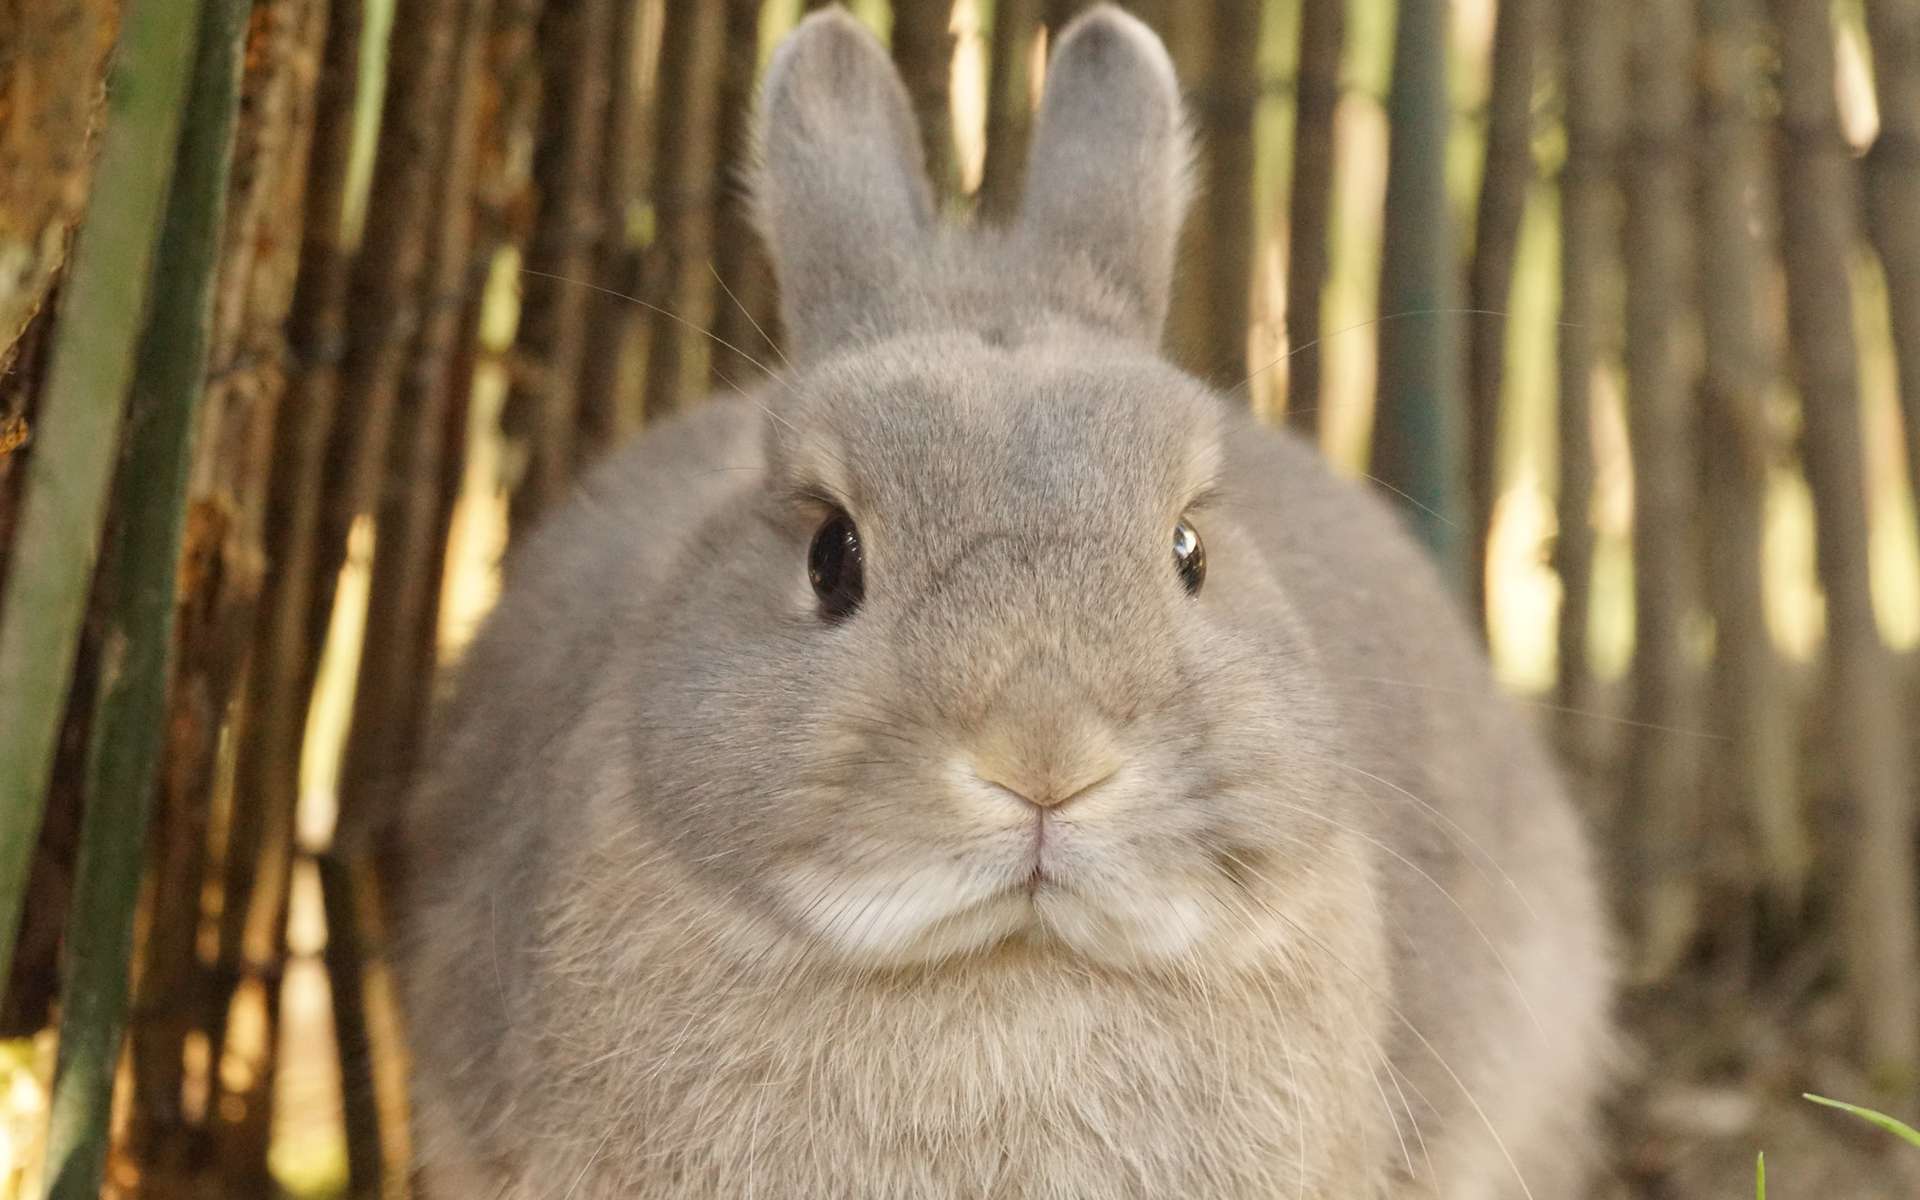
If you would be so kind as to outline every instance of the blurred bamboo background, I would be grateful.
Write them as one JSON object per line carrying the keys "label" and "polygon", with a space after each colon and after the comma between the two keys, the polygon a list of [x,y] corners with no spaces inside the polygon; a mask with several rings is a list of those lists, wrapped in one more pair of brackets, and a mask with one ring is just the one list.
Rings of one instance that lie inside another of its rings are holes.
{"label": "blurred bamboo background", "polygon": [[[422,738],[436,681],[487,609],[508,542],[610,448],[712,392],[751,388],[779,362],[772,281],[743,197],[756,74],[802,0],[33,0],[0,5],[0,983],[0,1197],[407,1195],[404,1026],[383,967],[382,881],[404,870],[379,837]],[[1136,0],[1180,66],[1201,150],[1167,352],[1382,490],[1457,580],[1503,679],[1554,734],[1607,852],[1633,985],[1622,1002],[1640,1051],[1616,1112],[1608,1197],[1738,1194],[1753,1149],[1766,1148],[1776,1195],[1911,1196],[1917,1185],[1875,1140],[1788,1102],[1807,1089],[1920,1112],[1920,916],[1914,819],[1920,784],[1920,0]],[[1082,6],[1072,0],[854,0],[903,71],[945,206],[981,222],[1009,216],[1049,37]]]}

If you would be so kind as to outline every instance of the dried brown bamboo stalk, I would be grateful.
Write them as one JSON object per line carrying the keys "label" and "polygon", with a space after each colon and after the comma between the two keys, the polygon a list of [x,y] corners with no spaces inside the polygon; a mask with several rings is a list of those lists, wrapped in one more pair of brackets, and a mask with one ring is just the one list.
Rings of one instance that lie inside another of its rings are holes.
{"label": "dried brown bamboo stalk", "polygon": [[1522,218],[1533,177],[1531,108],[1535,84],[1535,48],[1544,14],[1539,0],[1499,0],[1495,22],[1485,154],[1468,276],[1467,419],[1466,467],[1470,537],[1467,568],[1468,604],[1477,624],[1487,621],[1488,546],[1499,488],[1502,398],[1509,323],[1506,317]]}
{"label": "dried brown bamboo stalk", "polygon": [[937,204],[949,202],[958,194],[959,175],[955,152],[951,92],[951,75],[956,39],[951,30],[952,0],[895,0],[892,6],[891,54],[910,98],[920,130],[927,171]]}
{"label": "dried brown bamboo stalk", "polygon": [[1556,358],[1558,397],[1556,535],[1552,562],[1563,589],[1557,632],[1557,697],[1568,715],[1560,730],[1568,747],[1583,746],[1593,724],[1571,713],[1587,708],[1591,676],[1588,652],[1595,534],[1592,511],[1595,465],[1592,441],[1593,382],[1610,324],[1607,301],[1619,250],[1619,192],[1615,173],[1626,110],[1625,77],[1626,14],[1615,4],[1568,3],[1560,7],[1559,43],[1569,151],[1561,173],[1561,305]]}
{"label": "dried brown bamboo stalk", "polygon": [[281,326],[290,305],[315,84],[311,66],[324,41],[327,11],[323,0],[270,0],[253,11],[241,105],[248,117],[237,129],[230,201],[211,333],[206,421],[190,476],[172,687],[159,792],[148,932],[140,950],[140,989],[131,1032],[133,1077],[128,1147],[156,1196],[187,1187],[197,1138],[181,1107],[184,1046],[189,1032],[208,1028],[209,983],[196,950],[210,813],[219,778],[219,735],[232,721],[266,560],[261,535],[274,420],[280,389]]}
{"label": "dried brown bamboo stalk", "polygon": [[518,367],[504,417],[509,433],[526,440],[527,470],[513,491],[510,519],[516,531],[563,496],[574,471],[579,377],[594,273],[592,266],[601,216],[598,186],[609,92],[607,43],[613,24],[613,0],[557,0],[545,4],[538,29],[542,80],[538,139],[533,162],[538,211],[527,252],[516,354]]}
{"label": "dried brown bamboo stalk", "polygon": [[1340,71],[1345,39],[1345,0],[1301,0],[1292,171],[1290,187],[1286,313],[1288,387],[1285,417],[1292,428],[1310,438],[1318,433],[1322,367],[1322,302],[1330,267],[1330,234],[1335,156],[1334,121],[1340,96]]}
{"label": "dried brown bamboo stalk", "polygon": [[1768,467],[1775,452],[1764,403],[1777,360],[1760,309],[1761,265],[1772,257],[1755,229],[1771,198],[1761,156],[1760,129],[1755,111],[1758,4],[1753,0],[1701,0],[1701,81],[1700,294],[1713,300],[1702,305],[1706,444],[1701,453],[1707,511],[1707,593],[1715,628],[1711,710],[1731,740],[1716,747],[1708,794],[1714,823],[1732,823],[1748,831],[1756,854],[1745,874],[1779,914],[1796,910],[1810,864],[1810,848],[1799,808],[1793,751],[1797,738],[1782,671],[1767,625],[1764,599],[1763,546]]}
{"label": "dried brown bamboo stalk", "polygon": [[[231,817],[221,868],[222,904],[215,957],[202,1020],[216,1054],[224,1045],[230,1002],[244,979],[257,979],[272,997],[277,994],[277,946],[283,931],[299,760],[311,687],[309,618],[317,579],[318,512],[327,445],[339,386],[339,354],[344,335],[350,256],[343,227],[363,24],[362,0],[332,0],[319,73],[299,239],[299,258],[286,333],[290,378],[273,432],[272,471],[260,537],[275,556],[259,598],[243,703],[248,736],[240,739]],[[228,1183],[237,1189],[265,1173],[264,1144],[234,1157]]]}
{"label": "dried brown bamboo stalk", "polygon": [[1771,7],[1779,30],[1782,72],[1778,174],[1783,258],[1787,274],[1789,344],[1802,406],[1804,464],[1814,499],[1818,574],[1826,596],[1828,679],[1826,726],[1845,801],[1845,834],[1835,842],[1835,859],[1844,876],[1842,917],[1836,939],[1855,1015],[1862,1058],[1881,1086],[1910,1089],[1920,1048],[1920,952],[1916,948],[1912,789],[1906,752],[1912,740],[1888,653],[1878,631],[1870,588],[1861,406],[1848,263],[1856,247],[1853,167],[1839,128],[1835,91],[1834,39],[1829,6],[1820,0],[1773,0]]}
{"label": "dried brown bamboo stalk", "polygon": [[374,1197],[403,1169],[404,1100],[379,1096],[373,1064],[382,1025],[367,1011],[366,964],[385,952],[378,935],[384,904],[372,869],[423,737],[433,674],[431,654],[439,613],[439,589],[450,511],[443,503],[446,431],[457,384],[451,372],[463,333],[457,322],[475,312],[473,297],[485,276],[473,259],[472,197],[485,43],[492,17],[490,0],[468,0],[460,15],[454,77],[446,97],[429,225],[435,231],[421,283],[422,322],[399,383],[399,402],[380,495],[365,633],[340,779],[339,826],[334,845],[319,860],[329,931],[327,960],[345,1104],[351,1192]]}
{"label": "dried brown bamboo stalk", "polygon": [[433,167],[444,124],[461,0],[411,0],[404,20],[396,20],[388,53],[387,84],[371,186],[369,212],[351,276],[338,410],[328,452],[317,547],[320,558],[308,628],[312,642],[309,671],[315,666],[333,606],[335,585],[353,523],[376,508],[401,376],[420,320],[419,285],[428,251],[429,221],[435,200]]}
{"label": "dried brown bamboo stalk", "polygon": [[725,6],[718,4],[669,4],[663,29],[658,96],[659,112],[652,197],[657,231],[644,261],[645,299],[657,309],[650,314],[646,361],[645,416],[650,422],[699,399],[707,362],[706,334],[714,307],[714,287],[709,263],[712,250],[720,76],[724,60]]}
{"label": "dried brown bamboo stalk", "polygon": [[[1044,7],[1042,17],[1052,40],[1056,42],[1061,32],[1068,23],[1090,4],[1090,0],[1043,0]],[[1169,6],[1170,0],[1134,0],[1125,6],[1163,36],[1167,38],[1167,24],[1171,17]]]}
{"label": "dried brown bamboo stalk", "polygon": [[1234,386],[1246,378],[1248,323],[1257,232],[1253,218],[1254,114],[1260,88],[1257,57],[1263,5],[1257,0],[1226,0],[1211,7],[1207,29],[1208,62],[1205,77],[1196,79],[1192,102],[1203,147],[1199,194],[1189,226],[1196,234],[1190,320],[1185,332],[1196,369],[1218,385]]}
{"label": "dried brown bamboo stalk", "polygon": [[1626,164],[1626,356],[1629,436],[1633,461],[1634,645],[1631,713],[1634,720],[1620,812],[1620,845],[1628,873],[1628,922],[1640,978],[1663,978],[1687,947],[1698,925],[1694,869],[1699,846],[1698,741],[1670,731],[1696,727],[1693,671],[1688,660],[1687,626],[1699,592],[1693,484],[1696,467],[1694,392],[1685,361],[1684,329],[1692,317],[1689,214],[1693,183],[1684,139],[1691,128],[1693,97],[1688,83],[1694,35],[1689,5],[1642,0],[1634,10],[1629,75],[1633,96],[1630,154]]}
{"label": "dried brown bamboo stalk", "polygon": [[0,368],[0,586],[4,586],[17,514],[28,446],[37,417],[38,399],[42,390],[58,288],[56,284],[47,294],[42,306],[5,354],[12,358]]}
{"label": "dried brown bamboo stalk", "polygon": [[995,0],[992,17],[984,160],[978,199],[980,211],[989,221],[1009,221],[1017,210],[1032,116],[1032,69],[1036,35],[1040,26],[1039,0]]}
{"label": "dried brown bamboo stalk", "polygon": [[727,0],[726,55],[721,83],[718,178],[723,185],[716,209],[713,269],[723,287],[713,303],[715,340],[712,351],[713,388],[744,387],[778,363],[779,350],[774,342],[775,310],[771,264],[751,215],[751,199],[746,189],[754,153],[752,128],[761,0]]}
{"label": "dried brown bamboo stalk", "polygon": [[643,44],[641,34],[660,18],[659,5],[649,0],[617,2],[614,27],[608,43],[608,99],[599,186],[599,245],[595,253],[595,282],[600,289],[587,297],[589,313],[580,366],[575,454],[576,470],[609,449],[630,431],[624,426],[639,409],[639,382],[627,368],[634,329],[645,310],[628,298],[638,287],[638,252],[632,243],[628,214],[640,191],[649,147],[650,112],[644,110],[641,54],[658,43]]}
{"label": "dried brown bamboo stalk", "polygon": [[68,251],[69,232],[80,217],[86,200],[96,113],[101,97],[107,54],[113,43],[119,8],[118,0],[64,0],[11,6],[0,12],[0,44],[8,48],[0,64],[0,94],[7,96],[7,108],[0,120],[0,256],[9,264],[0,278],[0,371],[12,362],[16,342],[45,301]]}
{"label": "dried brown bamboo stalk", "polygon": [[1867,161],[1869,231],[1885,273],[1906,439],[1909,480],[1920,495],[1920,0],[1867,0],[1865,12],[1872,48],[1881,127]]}

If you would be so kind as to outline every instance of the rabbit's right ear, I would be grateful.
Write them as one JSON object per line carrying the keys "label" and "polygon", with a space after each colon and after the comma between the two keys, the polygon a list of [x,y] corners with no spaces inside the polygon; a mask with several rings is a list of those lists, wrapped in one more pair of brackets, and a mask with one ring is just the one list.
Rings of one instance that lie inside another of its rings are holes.
{"label": "rabbit's right ear", "polygon": [[768,68],[760,109],[761,160],[755,195],[760,223],[769,241],[779,286],[782,316],[796,357],[814,357],[879,326],[893,283],[906,275],[924,251],[936,218],[920,138],[905,90],[885,50],[855,19],[836,7],[807,17],[777,50]]}
{"label": "rabbit's right ear", "polygon": [[1190,189],[1190,152],[1173,64],[1161,40],[1141,21],[1105,3],[1068,25],[1050,61],[1024,188],[1020,227],[1038,252],[1087,264],[1133,314],[1136,332],[1149,341],[1158,337],[1168,307],[1176,245]]}

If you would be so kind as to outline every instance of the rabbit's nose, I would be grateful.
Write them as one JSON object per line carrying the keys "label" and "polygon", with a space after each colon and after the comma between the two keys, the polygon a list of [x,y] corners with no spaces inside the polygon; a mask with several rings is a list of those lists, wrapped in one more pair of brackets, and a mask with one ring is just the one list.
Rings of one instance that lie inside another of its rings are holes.
{"label": "rabbit's nose", "polygon": [[1051,771],[996,770],[984,764],[975,764],[975,772],[983,780],[1036,808],[1045,810],[1062,807],[1091,792],[1116,774],[1120,765],[1118,760],[1104,757],[1080,765],[1070,773]]}

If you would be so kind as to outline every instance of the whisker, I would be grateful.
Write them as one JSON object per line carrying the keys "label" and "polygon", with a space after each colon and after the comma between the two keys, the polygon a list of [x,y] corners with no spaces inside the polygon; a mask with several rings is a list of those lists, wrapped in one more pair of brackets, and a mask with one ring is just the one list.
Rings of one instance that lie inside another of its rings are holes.
{"label": "whisker", "polygon": [[1409,1149],[1392,1105],[1380,1080],[1379,1074],[1375,1063],[1370,1061],[1368,1065],[1370,1075],[1392,1127],[1410,1178],[1417,1177]]}
{"label": "whisker", "polygon": [[607,296],[626,300],[667,318],[706,337],[737,354],[761,370],[771,379],[779,379],[778,374],[752,355],[718,335],[668,309],[627,293],[586,281],[523,266],[518,269],[523,274],[585,288]]}
{"label": "whisker", "polygon": [[[1378,324],[1414,317],[1448,315],[1486,316],[1507,319],[1511,317],[1511,312],[1489,309],[1453,307],[1436,307],[1383,314],[1328,333],[1289,349],[1252,373],[1229,390],[1229,394],[1247,386],[1254,379],[1280,363],[1334,338]],[[1555,320],[1555,328],[1582,328],[1582,324]]]}
{"label": "whisker", "polygon": [[1435,519],[1452,528],[1459,529],[1456,523],[1412,496],[1377,476],[1362,472],[1365,478],[1393,493]]}
{"label": "whisker", "polygon": [[1433,1043],[1405,1013],[1363,975],[1338,955],[1304,924],[1248,892],[1249,897],[1276,920],[1292,929],[1296,935],[1318,948],[1328,961],[1353,976],[1357,983],[1380,1002],[1422,1046],[1460,1092],[1492,1139],[1515,1179],[1525,1200],[1537,1200],[1512,1154],[1493,1122],[1465,1082]]}
{"label": "whisker", "polygon": [[1437,807],[1409,790],[1381,776],[1334,757],[1315,754],[1302,748],[1301,752],[1335,767],[1352,772],[1392,790],[1425,812],[1480,874],[1491,883],[1485,868],[1475,855],[1465,853],[1469,847],[1489,865],[1521,902],[1535,922],[1540,918],[1523,891],[1495,857],[1489,852],[1461,826]]}
{"label": "whisker", "polygon": [[1338,830],[1367,842],[1413,872],[1438,892],[1461,916],[1490,953],[1510,984],[1527,1015],[1544,1039],[1546,1031],[1527,994],[1496,944],[1477,920],[1444,884],[1417,863],[1383,840],[1303,806],[1289,804],[1284,807],[1299,814],[1321,820]]}
{"label": "whisker", "polygon": [[764,329],[750,311],[739,299],[721,276],[710,259],[707,265],[716,283],[766,343],[780,358],[790,371],[794,369],[793,364],[779,344]]}
{"label": "whisker", "polygon": [[[1712,741],[1731,742],[1733,738],[1728,735],[1638,720],[1607,713],[1567,706],[1508,693],[1506,698],[1514,703],[1546,711],[1601,720],[1624,726]],[[1356,682],[1373,683],[1464,696],[1480,696],[1478,691],[1421,682],[1369,676],[1340,676]]]}

